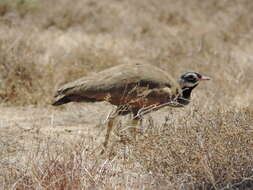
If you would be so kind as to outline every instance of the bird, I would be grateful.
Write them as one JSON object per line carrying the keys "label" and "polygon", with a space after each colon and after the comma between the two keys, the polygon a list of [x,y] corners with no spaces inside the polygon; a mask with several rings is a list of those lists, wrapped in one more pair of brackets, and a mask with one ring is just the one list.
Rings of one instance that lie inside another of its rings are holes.
{"label": "bird", "polygon": [[167,72],[153,65],[146,63],[127,63],[125,64],[121,64],[81,78],[75,81],[65,84],[56,91],[52,104],[53,106],[57,106],[71,102],[93,102],[106,101],[117,107],[116,111],[109,118],[105,139],[103,143],[104,150],[106,149],[109,139],[111,131],[113,127],[115,118],[120,115],[133,114],[132,123],[137,126],[143,115],[160,109],[165,106],[178,107],[182,107],[190,103],[191,95],[193,89],[198,86],[201,81],[211,80],[210,78],[195,72],[186,72],[181,75],[177,81]]}

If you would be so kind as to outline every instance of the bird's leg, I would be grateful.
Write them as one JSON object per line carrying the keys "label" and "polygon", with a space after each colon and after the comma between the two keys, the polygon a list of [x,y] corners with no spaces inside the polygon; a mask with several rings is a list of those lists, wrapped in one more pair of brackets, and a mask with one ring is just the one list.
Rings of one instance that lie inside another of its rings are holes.
{"label": "bird's leg", "polygon": [[102,155],[107,147],[109,140],[111,132],[112,131],[115,119],[117,117],[118,113],[117,109],[110,117],[109,115],[109,120],[107,126],[107,130],[104,143],[103,144],[103,149],[101,153]]}
{"label": "bird's leg", "polygon": [[107,126],[107,130],[104,143],[103,145],[105,149],[106,148],[110,137],[111,130],[112,130],[115,118],[109,118],[109,121]]}
{"label": "bird's leg", "polygon": [[132,124],[133,126],[137,126],[139,124],[140,118],[138,117],[135,118],[135,116],[132,120]]}
{"label": "bird's leg", "polygon": [[131,125],[132,123],[132,125],[130,129],[130,132],[134,139],[136,140],[137,130],[138,125],[140,120],[139,118],[133,118],[132,121]]}
{"label": "bird's leg", "polygon": [[138,115],[137,115],[139,110],[133,110],[133,118],[131,124],[130,132],[134,138],[135,140],[136,138],[137,130],[137,126],[141,123],[139,122],[143,119]]}

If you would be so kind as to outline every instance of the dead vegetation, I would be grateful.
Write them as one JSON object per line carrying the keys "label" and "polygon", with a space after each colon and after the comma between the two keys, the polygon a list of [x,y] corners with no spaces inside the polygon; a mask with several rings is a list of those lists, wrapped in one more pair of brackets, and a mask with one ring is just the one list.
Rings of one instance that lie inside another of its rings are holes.
{"label": "dead vegetation", "polygon": [[[224,184],[227,184],[227,189],[232,188],[233,185],[244,180],[249,176],[252,176],[251,165],[252,159],[252,132],[250,126],[252,126],[252,119],[247,110],[238,112],[236,111],[229,111],[203,112],[193,109],[182,118],[178,118],[174,121],[173,114],[167,117],[167,121],[161,126],[149,125],[133,147],[133,152],[134,157],[146,170],[164,181],[166,185],[170,186],[179,188],[183,186],[189,189],[221,189],[225,187]],[[240,188],[252,187],[252,177]],[[193,120],[188,118],[195,118]]]}
{"label": "dead vegetation", "polygon": [[[124,1],[109,0],[103,1],[73,1],[62,0],[58,2],[33,0],[17,0],[13,1],[0,1],[0,97],[1,105],[0,128],[1,132],[0,149],[0,189],[183,189],[233,189],[253,189],[252,171],[253,159],[252,123],[253,119],[252,46],[252,36],[253,4],[250,0],[170,1],[159,0],[137,1],[132,0]],[[110,144],[111,150],[104,157],[98,154],[104,131],[104,122],[99,122],[110,111],[107,104],[74,106],[69,104],[62,110],[53,110],[49,106],[53,92],[57,86],[64,83],[117,64],[122,64],[135,61],[152,63],[169,72],[175,77],[186,71],[196,71],[212,77],[212,82],[201,86],[193,95],[193,102],[184,109],[164,109],[146,117],[135,141],[127,132],[127,118],[119,120]],[[14,110],[5,117],[5,106]],[[26,114],[23,120],[19,120],[24,111]],[[81,125],[81,133],[75,127]],[[24,110],[18,113],[19,105]],[[33,109],[39,111],[34,114]]]}

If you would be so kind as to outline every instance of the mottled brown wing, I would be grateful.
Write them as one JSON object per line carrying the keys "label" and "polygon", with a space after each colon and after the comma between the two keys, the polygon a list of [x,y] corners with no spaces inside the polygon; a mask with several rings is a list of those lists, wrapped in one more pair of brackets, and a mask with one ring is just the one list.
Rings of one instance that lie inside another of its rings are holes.
{"label": "mottled brown wing", "polygon": [[72,101],[101,101],[106,100],[116,105],[122,103],[122,99],[121,97],[125,94],[130,92],[135,86],[141,87],[145,87],[146,89],[150,89],[169,88],[172,95],[176,93],[180,89],[176,81],[170,77],[167,73],[160,69],[152,65],[146,64],[134,63],[136,64],[124,64],[110,68],[106,70],[97,73],[80,79],[74,82],[68,83],[62,87],[56,92],[55,99],[53,105],[58,105]]}

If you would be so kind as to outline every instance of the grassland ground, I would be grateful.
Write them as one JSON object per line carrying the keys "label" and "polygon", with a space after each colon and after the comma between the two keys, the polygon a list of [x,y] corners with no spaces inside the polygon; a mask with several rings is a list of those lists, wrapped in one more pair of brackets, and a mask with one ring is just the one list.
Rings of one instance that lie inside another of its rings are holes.
{"label": "grassland ground", "polygon": [[[99,1],[87,0],[82,1],[18,0],[8,1],[0,0],[0,169],[0,189],[148,189],[209,190],[213,189],[234,190],[253,190],[253,69],[253,56],[253,3],[249,0],[214,0],[206,1],[196,0],[190,1],[176,0],[128,0],[124,1],[112,0]],[[180,109],[166,108],[145,116],[136,139],[133,139],[126,129],[129,125],[129,117],[120,117],[116,123],[108,151],[104,156],[99,154],[104,136],[107,115],[115,108],[105,102],[97,103],[69,104],[56,109],[50,106],[54,90],[62,84],[115,65],[130,62],[145,62],[158,66],[176,78],[184,71],[196,71],[211,77],[211,81],[200,85],[193,94],[192,101],[189,106]]]}

